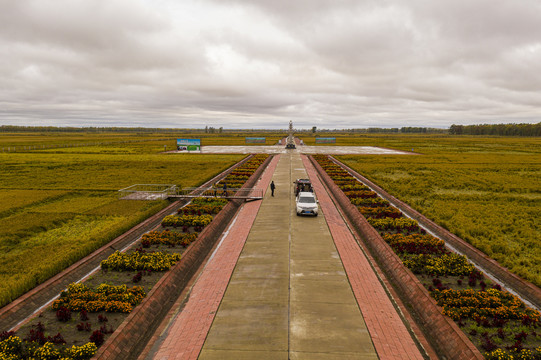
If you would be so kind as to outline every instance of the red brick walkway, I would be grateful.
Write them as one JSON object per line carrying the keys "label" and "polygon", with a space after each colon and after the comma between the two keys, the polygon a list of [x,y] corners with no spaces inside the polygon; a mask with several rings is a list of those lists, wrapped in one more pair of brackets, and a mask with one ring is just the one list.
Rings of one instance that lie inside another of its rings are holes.
{"label": "red brick walkway", "polygon": [[379,358],[383,360],[392,359],[424,359],[406,328],[369,263],[317,176],[316,171],[306,156],[302,155],[304,165],[313,185],[326,220],[345,269],[353,291],[359,305]]}
{"label": "red brick walkway", "polygon": [[[206,337],[227,287],[231,276],[262,202],[254,201],[243,205],[229,231],[209,261],[192,289],[189,299],[184,308],[168,330],[168,335],[161,345],[154,358],[160,360],[197,359],[204,343]],[[266,192],[279,159],[279,155],[272,160],[256,187]]]}

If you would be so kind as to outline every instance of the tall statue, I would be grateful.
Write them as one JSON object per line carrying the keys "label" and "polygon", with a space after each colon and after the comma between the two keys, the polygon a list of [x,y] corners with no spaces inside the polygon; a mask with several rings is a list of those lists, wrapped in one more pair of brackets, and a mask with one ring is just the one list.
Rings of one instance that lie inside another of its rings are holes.
{"label": "tall statue", "polygon": [[291,119],[289,123],[288,135],[286,143],[286,149],[294,149],[296,148],[294,140],[293,131],[293,127]]}

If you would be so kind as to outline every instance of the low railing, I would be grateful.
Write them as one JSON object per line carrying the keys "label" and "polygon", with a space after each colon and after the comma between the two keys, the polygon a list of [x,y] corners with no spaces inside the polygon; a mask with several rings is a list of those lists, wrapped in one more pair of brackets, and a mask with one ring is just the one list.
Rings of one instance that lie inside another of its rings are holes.
{"label": "low railing", "polygon": [[263,198],[263,189],[255,188],[229,188],[225,190],[221,188],[207,187],[209,188],[189,188],[177,189],[176,195],[172,195],[169,197],[180,198],[184,198],[207,197],[205,198],[219,197],[231,199],[238,199],[255,200]]}
{"label": "low railing", "polygon": [[136,184],[120,190],[119,191],[119,195],[121,199],[134,200],[151,200],[166,199],[173,195],[177,193],[178,189],[176,185],[168,184]]}

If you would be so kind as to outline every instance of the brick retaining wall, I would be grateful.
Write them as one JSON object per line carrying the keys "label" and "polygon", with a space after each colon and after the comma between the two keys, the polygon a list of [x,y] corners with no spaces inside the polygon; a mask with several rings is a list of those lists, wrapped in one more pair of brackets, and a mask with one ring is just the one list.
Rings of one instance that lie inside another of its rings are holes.
{"label": "brick retaining wall", "polygon": [[[167,272],[153,288],[144,300],[123,322],[99,349],[93,359],[135,359],[142,350],[172,306],[215,245],[241,206],[242,202],[235,200],[228,203],[213,220],[199,235],[197,241],[192,244],[183,255],[181,260]],[[256,172],[246,181],[242,188],[249,188],[254,186],[273,157],[269,156]]]}
{"label": "brick retaining wall", "polygon": [[403,265],[400,259],[383,239],[377,231],[373,228],[328,175],[310,155],[311,160],[328,189],[335,202],[353,225],[354,229],[365,244],[390,282],[406,305],[431,344],[442,358],[451,359],[480,359],[484,358],[473,344],[454,322],[449,318],[442,315],[441,311],[424,286],[420,283],[412,272]]}
{"label": "brick retaining wall", "polygon": [[380,187],[363,176],[334,158],[331,158],[334,162],[348,170],[351,174],[358,178],[387,200],[393,203],[396,207],[409,216],[414,219],[420,224],[480,266],[487,272],[494,277],[498,279],[506,286],[508,286],[522,297],[536,306],[541,309],[541,289],[535,285],[521,278],[504,267],[496,261],[491,258],[462,239],[443,228],[414,209],[407,204],[392,196]]}

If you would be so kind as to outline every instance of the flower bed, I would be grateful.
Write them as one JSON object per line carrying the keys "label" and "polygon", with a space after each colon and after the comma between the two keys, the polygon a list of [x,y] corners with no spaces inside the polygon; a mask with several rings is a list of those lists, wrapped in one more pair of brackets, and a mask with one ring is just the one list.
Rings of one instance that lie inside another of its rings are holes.
{"label": "flower bed", "polygon": [[94,290],[84,284],[71,284],[66,291],[62,292],[59,299],[54,301],[51,308],[56,311],[65,309],[79,312],[84,311],[93,313],[102,311],[113,312],[128,313],[143,300],[146,294],[142,287],[136,286],[128,289],[126,285],[114,286],[115,285],[102,284]]}
{"label": "flower bed", "polygon": [[166,216],[161,223],[163,227],[172,227],[174,228],[182,226],[193,227],[199,226],[203,227],[209,224],[213,219],[212,215],[206,215],[201,215],[200,216],[194,215],[180,215],[182,216],[172,215]]}
{"label": "flower bed", "polygon": [[6,332],[0,335],[0,360],[7,360],[31,359],[42,360],[52,360],[61,359],[86,360],[91,358],[97,352],[97,346],[91,342],[82,346],[72,346],[71,348],[59,349],[54,346],[54,342],[48,341],[41,344],[37,342],[28,343],[22,340],[18,337]]}
{"label": "flower bed", "polygon": [[521,300],[490,281],[463,256],[451,252],[446,249],[443,241],[427,234],[414,220],[404,217],[385,200],[378,197],[376,193],[354,185],[357,180],[326,156],[316,154],[314,158],[329,175],[373,227],[378,230],[384,239],[407,267],[414,273],[441,307],[443,314],[451,317],[488,359],[541,359],[541,334],[536,333],[541,328],[540,313],[526,306]]}
{"label": "flower bed", "polygon": [[178,245],[185,247],[197,239],[198,232],[190,233],[182,233],[174,231],[165,230],[161,231],[152,231],[147,233],[143,235],[141,240],[141,244],[143,248],[148,248],[152,245],[161,245],[159,244],[168,245],[174,247]]}
{"label": "flower bed", "polygon": [[148,252],[140,248],[135,251],[130,253],[124,253],[117,251],[101,263],[102,270],[125,271],[141,270],[152,271],[165,271],[170,269],[176,262],[180,260],[181,255],[177,253],[170,254],[166,252]]}

